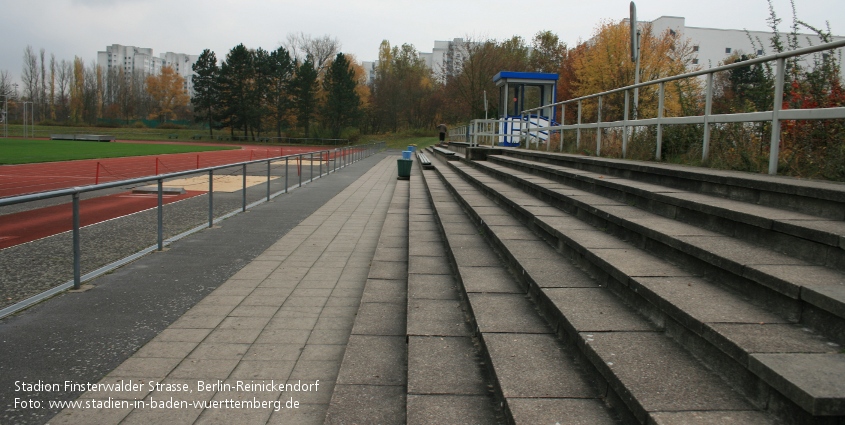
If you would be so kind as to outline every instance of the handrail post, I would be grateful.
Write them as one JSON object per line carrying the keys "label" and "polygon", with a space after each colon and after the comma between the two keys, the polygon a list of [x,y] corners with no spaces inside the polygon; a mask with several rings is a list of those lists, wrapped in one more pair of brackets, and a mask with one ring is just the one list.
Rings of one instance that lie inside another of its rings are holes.
{"label": "handrail post", "polygon": [[209,200],[208,223],[209,228],[213,227],[213,173],[214,173],[213,169],[208,170],[209,190],[208,189]]}
{"label": "handrail post", "polygon": [[624,159],[626,158],[628,139],[628,123],[629,107],[630,95],[629,90],[625,90],[625,100],[623,116],[623,129],[622,152],[622,158]]}
{"label": "handrail post", "polygon": [[705,107],[704,120],[704,131],[702,151],[702,162],[707,161],[709,156],[710,140],[710,126],[709,122],[712,111],[713,83],[713,72],[707,74]]}
{"label": "handrail post", "polygon": [[313,153],[312,151],[309,155],[309,162],[310,174],[310,178],[309,182],[313,182],[314,178],[313,171]]}
{"label": "handrail post", "polygon": [[242,211],[245,212],[246,210],[246,200],[247,178],[247,164],[243,164],[242,167],[243,176],[242,179],[242,183],[243,188],[242,193]]}
{"label": "handrail post", "polygon": [[[561,127],[565,126],[565,114],[566,104],[562,104],[561,107],[561,123],[560,121]],[[561,128],[560,132],[559,149],[560,152],[563,152],[564,136],[564,130],[565,129]]]}
{"label": "handrail post", "polygon": [[289,157],[286,156],[285,159],[285,182],[284,193],[288,193],[288,171]]}
{"label": "handrail post", "polygon": [[601,120],[602,96],[599,96],[598,99],[596,131],[597,132],[596,139],[596,156],[601,156]]}
{"label": "handrail post", "polygon": [[81,262],[80,239],[80,219],[79,196],[79,192],[72,193],[72,223],[73,263],[73,289],[79,289],[81,284]]}
{"label": "handrail post", "polygon": [[783,89],[785,78],[785,58],[777,58],[777,71],[775,87],[774,103],[772,113],[772,122],[769,163],[768,172],[771,176],[777,174],[777,169],[779,157],[779,152],[781,125],[779,113],[782,108],[783,98]]}
{"label": "handrail post", "polygon": [[159,178],[157,182],[157,238],[158,251],[163,251],[163,179]]}
{"label": "handrail post", "polygon": [[302,186],[302,180],[301,165],[303,156],[304,155],[300,154],[298,160],[298,166],[297,164],[298,170],[299,183],[298,187],[301,188]]}
{"label": "handrail post", "polygon": [[266,198],[269,203],[270,200],[270,195],[271,197],[270,190],[271,170],[271,162],[268,158],[267,165],[267,179],[266,194]]}
{"label": "handrail post", "polygon": [[319,176],[322,178],[323,175],[322,170],[323,156],[321,150],[319,157],[320,158],[319,163]]}
{"label": "handrail post", "polygon": [[578,102],[577,121],[577,125],[579,126],[576,130],[576,149],[580,149],[581,134],[581,130],[580,126],[582,122],[582,102],[580,99]]}
{"label": "handrail post", "polygon": [[657,119],[656,151],[655,158],[656,161],[660,161],[662,157],[662,119],[664,116],[665,83],[666,82],[661,82],[659,86],[659,95]]}

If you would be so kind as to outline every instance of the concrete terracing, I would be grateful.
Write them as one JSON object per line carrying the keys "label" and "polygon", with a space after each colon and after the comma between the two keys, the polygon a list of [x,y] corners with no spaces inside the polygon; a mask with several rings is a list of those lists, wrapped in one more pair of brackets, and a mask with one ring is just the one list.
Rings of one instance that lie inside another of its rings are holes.
{"label": "concrete terracing", "polygon": [[[126,400],[124,407],[64,409],[49,423],[437,424],[441,423],[590,424],[700,424],[843,423],[845,414],[845,246],[845,186],[685,167],[504,149],[461,149],[445,161],[444,150],[427,153],[435,170],[414,165],[410,181],[396,181],[396,155],[351,166],[358,173],[305,215],[301,223],[273,236],[242,264],[227,268],[184,307],[151,332],[132,327],[114,338],[128,352],[117,362],[103,363],[98,373],[42,372],[58,363],[47,361],[21,379],[73,379],[112,384],[143,381],[146,385],[133,391],[88,391],[78,401]],[[103,281],[93,291],[49,301],[42,306],[91,308],[84,297],[95,299],[120,328],[114,302],[132,304],[132,299],[113,292],[111,301],[102,295],[120,283]],[[183,264],[200,245],[186,245],[151,257],[165,267]],[[283,200],[239,219],[275,223]],[[128,281],[144,275],[144,259],[118,273]],[[50,319],[43,307],[35,319],[15,318],[21,329]],[[152,408],[152,401],[186,401],[173,408]],[[224,244],[241,239],[236,232],[210,242]],[[18,354],[26,356],[25,344],[15,335]],[[55,348],[89,345],[55,341]],[[321,190],[321,179],[300,192]],[[169,283],[192,277],[174,273]],[[120,342],[137,333],[134,345]],[[171,387],[149,388],[150,380]]]}

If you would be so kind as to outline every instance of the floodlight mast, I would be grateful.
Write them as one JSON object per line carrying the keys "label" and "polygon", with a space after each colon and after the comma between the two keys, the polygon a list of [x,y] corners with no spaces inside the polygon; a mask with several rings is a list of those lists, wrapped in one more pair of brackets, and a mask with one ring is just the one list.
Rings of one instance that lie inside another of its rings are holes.
{"label": "floodlight mast", "polygon": [[[640,42],[641,32],[638,27],[637,23],[636,8],[634,1],[630,1],[630,23],[631,45],[631,59],[635,64],[635,74],[634,85],[639,84],[640,68]],[[638,104],[638,94],[639,88],[634,88],[633,111],[633,119],[637,120]]]}

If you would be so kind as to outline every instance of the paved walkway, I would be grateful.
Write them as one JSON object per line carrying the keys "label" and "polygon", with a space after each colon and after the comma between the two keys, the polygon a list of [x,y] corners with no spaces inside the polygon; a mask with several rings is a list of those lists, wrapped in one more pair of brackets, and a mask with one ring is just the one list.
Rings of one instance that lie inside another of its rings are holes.
{"label": "paved walkway", "polygon": [[389,157],[378,164],[323,206],[211,293],[99,382],[104,385],[123,385],[115,390],[100,389],[85,392],[77,401],[88,404],[87,408],[65,409],[49,422],[54,424],[215,423],[322,423],[331,395],[373,257],[395,186],[395,158]]}

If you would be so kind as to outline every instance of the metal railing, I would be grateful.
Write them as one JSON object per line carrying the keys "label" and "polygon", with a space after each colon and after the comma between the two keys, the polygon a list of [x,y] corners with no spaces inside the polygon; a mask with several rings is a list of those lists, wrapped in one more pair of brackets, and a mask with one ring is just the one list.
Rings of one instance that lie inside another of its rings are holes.
{"label": "metal railing", "polygon": [[[66,196],[72,197],[72,231],[73,279],[61,285],[0,310],[0,319],[67,289],[78,289],[83,282],[94,278],[155,250],[162,251],[166,245],[205,228],[211,228],[216,223],[289,191],[288,170],[289,161],[293,160],[300,164],[306,159],[310,159],[310,175],[308,180],[302,181],[303,172],[298,172],[299,182],[290,189],[301,187],[306,184],[374,154],[385,148],[385,142],[375,142],[369,144],[260,159],[217,166],[99,184],[0,198],[0,207],[26,203]],[[140,252],[82,276],[81,271],[80,224],[80,195],[84,193],[127,186],[133,186],[149,182],[157,182],[157,244]],[[163,206],[164,180],[204,173],[208,174],[208,220],[206,224],[196,227],[167,240],[164,239]],[[214,174],[216,170],[241,167],[243,175],[242,186],[242,203],[241,208],[216,219],[214,217]],[[260,200],[248,205],[246,196],[247,182],[247,165],[267,163],[266,195]],[[271,174],[271,163],[285,161],[284,189],[272,195],[270,190]],[[319,175],[314,176],[314,161],[319,161]],[[324,171],[323,162],[327,163]]]}
{"label": "metal railing", "polygon": [[[520,147],[528,147],[530,142],[545,139],[540,132],[560,131],[562,140],[563,131],[576,130],[576,146],[580,148],[582,130],[594,130],[596,135],[596,155],[601,155],[602,130],[612,128],[622,128],[622,158],[626,157],[627,151],[629,127],[656,126],[656,141],[655,158],[659,161],[662,156],[663,125],[699,124],[704,126],[702,145],[702,160],[706,161],[709,157],[711,128],[713,124],[764,122],[771,122],[768,170],[769,174],[777,174],[778,157],[780,148],[781,122],[785,120],[820,120],[845,118],[845,107],[838,107],[807,109],[782,109],[787,59],[794,57],[845,47],[845,40],[834,42],[751,59],[744,61],[641,83],[522,111],[522,119],[515,122],[521,122],[519,132]],[[721,72],[776,61],[773,105],[771,110],[766,111],[726,114],[713,114],[714,73]],[[705,77],[704,115],[666,117],[664,109],[666,83],[697,77]],[[658,98],[657,117],[651,118],[630,119],[629,104],[632,90],[658,85]],[[466,134],[461,141],[477,144],[483,142],[499,143],[507,135],[490,131],[489,123],[496,122],[501,127],[507,120],[473,120],[469,125],[453,129],[456,135],[462,131]],[[577,122],[573,124],[561,124],[547,126],[535,125],[528,117],[542,114],[543,110],[560,106],[562,118],[566,116],[566,106],[577,106]],[[602,102],[605,97],[623,92],[625,101],[622,121],[602,121]],[[597,101],[596,122],[582,123],[583,102],[593,100]],[[546,149],[550,149],[550,143],[546,143]],[[564,143],[560,143],[561,151]],[[479,124],[483,130],[479,131]]]}

